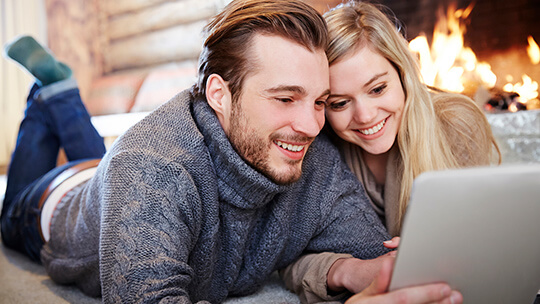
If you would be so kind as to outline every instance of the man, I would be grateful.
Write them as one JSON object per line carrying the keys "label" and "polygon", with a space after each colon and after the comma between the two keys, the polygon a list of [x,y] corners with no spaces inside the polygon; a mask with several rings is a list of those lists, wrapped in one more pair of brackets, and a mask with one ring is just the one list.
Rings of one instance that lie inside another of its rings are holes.
{"label": "man", "polygon": [[[298,1],[232,1],[208,26],[208,36],[200,59],[198,84],[191,90],[183,92],[149,115],[119,138],[102,159],[94,175],[87,181],[76,183],[57,200],[51,200],[55,190],[42,190],[70,179],[62,175],[80,164],[54,171],[21,191],[8,190],[6,211],[2,215],[2,232],[5,244],[40,258],[53,281],[78,285],[88,295],[102,296],[104,302],[182,303],[199,302],[219,303],[229,296],[247,295],[258,289],[272,272],[291,263],[303,252],[337,251],[351,253],[360,259],[373,259],[386,252],[381,243],[389,237],[370,206],[358,182],[341,161],[337,150],[324,138],[316,138],[324,123],[325,99],[329,93],[328,66],[325,55],[326,31],[324,19],[308,6]],[[57,96],[56,101],[37,99],[35,104],[48,112],[67,99],[49,92],[53,85],[63,85],[62,81],[34,90],[33,96]],[[31,216],[21,213],[21,207],[38,211],[38,223],[50,221],[50,225],[41,225],[40,236],[45,239],[36,249],[21,240],[36,237]],[[431,292],[439,292],[430,301],[447,297],[438,286],[431,286]],[[376,295],[386,288],[372,288],[358,297]],[[38,193],[39,203],[27,203]]]}

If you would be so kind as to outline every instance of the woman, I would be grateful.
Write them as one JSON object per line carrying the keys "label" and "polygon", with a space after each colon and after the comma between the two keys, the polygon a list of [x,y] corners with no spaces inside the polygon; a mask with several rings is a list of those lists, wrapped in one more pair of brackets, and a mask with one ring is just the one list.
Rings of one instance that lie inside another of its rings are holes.
{"label": "woman", "polygon": [[[407,42],[386,15],[373,4],[350,2],[336,8],[325,15],[329,30],[330,41],[327,51],[330,68],[330,78],[331,94],[327,101],[326,117],[336,144],[340,147],[345,161],[363,184],[374,208],[392,236],[399,236],[413,181],[421,172],[473,166],[489,165],[497,153],[500,162],[500,155],[489,125],[483,113],[471,99],[461,95],[430,91],[422,82],[416,60],[409,51]],[[325,287],[338,290],[343,287],[355,293],[366,286],[347,287],[342,284],[332,285],[332,279],[338,259],[348,257],[341,255],[318,254],[305,256],[285,270],[284,277],[289,287],[298,292],[304,292],[299,286],[312,278],[302,265],[318,264],[322,273],[327,273],[328,285],[313,282],[308,285],[323,287],[313,289],[322,299],[329,299]],[[310,302],[311,295],[304,295],[305,302]]]}
{"label": "woman", "polygon": [[326,52],[330,63],[331,88],[332,94],[328,100],[327,119],[334,132],[339,136],[338,144],[342,147],[344,157],[352,170],[364,184],[371,197],[375,208],[382,217],[391,235],[398,235],[414,178],[423,172],[428,171],[490,164],[493,149],[498,150],[485,116],[472,100],[457,94],[431,94],[422,82],[415,59],[409,51],[407,43],[386,16],[373,5],[362,3],[350,3],[325,15],[328,23],[331,41]]}

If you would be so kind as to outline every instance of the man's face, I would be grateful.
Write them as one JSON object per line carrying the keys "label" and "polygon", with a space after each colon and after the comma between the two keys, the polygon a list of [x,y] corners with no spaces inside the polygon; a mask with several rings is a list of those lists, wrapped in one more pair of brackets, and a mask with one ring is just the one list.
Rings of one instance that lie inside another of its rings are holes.
{"label": "man's face", "polygon": [[302,162],[309,146],[320,131],[324,124],[325,101],[329,93],[329,69],[326,57],[322,49],[312,52],[300,45],[282,37],[258,34],[254,38],[249,57],[255,60],[254,66],[255,71],[246,77],[238,100],[232,106],[229,122],[221,123],[228,127],[225,131],[237,152],[251,165],[275,182],[281,184],[287,184],[298,180],[301,175]]}

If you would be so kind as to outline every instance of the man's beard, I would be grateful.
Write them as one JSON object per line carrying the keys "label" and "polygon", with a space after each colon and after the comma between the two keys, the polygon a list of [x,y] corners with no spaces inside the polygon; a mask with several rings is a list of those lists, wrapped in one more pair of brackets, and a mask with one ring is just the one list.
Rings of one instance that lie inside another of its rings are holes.
{"label": "man's beard", "polygon": [[[248,127],[249,123],[240,106],[238,100],[232,107],[230,127],[228,136],[232,145],[240,156],[255,169],[267,177],[275,183],[283,185],[290,184],[297,181],[301,177],[302,169],[298,164],[303,160],[287,160],[288,168],[285,172],[276,170],[270,166],[269,162],[270,158],[270,151],[274,141],[280,136],[277,134],[271,134],[269,139],[266,141],[258,135],[257,130]],[[306,141],[305,137],[297,137],[296,141]],[[279,137],[283,140],[285,136]],[[308,140],[310,143],[313,139]]]}

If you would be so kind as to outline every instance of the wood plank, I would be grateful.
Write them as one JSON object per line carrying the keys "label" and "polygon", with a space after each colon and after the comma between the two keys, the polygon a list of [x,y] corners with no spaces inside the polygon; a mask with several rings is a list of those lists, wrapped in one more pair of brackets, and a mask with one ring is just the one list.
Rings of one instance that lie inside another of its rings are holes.
{"label": "wood plank", "polygon": [[107,14],[108,16],[112,16],[138,10],[158,4],[163,3],[170,1],[171,0],[100,0],[100,6],[101,10]]}
{"label": "wood plank", "polygon": [[[117,0],[113,1],[109,0],[100,0],[100,4],[101,10],[105,12],[109,17],[112,17],[131,12],[139,11],[154,6],[169,2],[174,3],[190,1],[188,0]],[[220,10],[227,4],[232,0],[199,0],[199,2],[213,3]]]}
{"label": "wood plank", "polygon": [[100,29],[98,23],[100,14],[97,7],[97,0],[46,0],[45,3],[47,12],[48,22],[47,30],[48,34],[48,46],[59,60],[64,62],[69,65],[77,79],[83,100],[87,97],[92,79],[102,76],[102,59],[101,54],[102,50]]}
{"label": "wood plank", "polygon": [[328,11],[332,8],[339,4],[343,2],[342,0],[304,0],[302,1],[310,5],[316,9],[319,13],[323,14]]}
{"label": "wood plank", "polygon": [[111,42],[109,46],[108,51],[104,53],[106,66],[106,71],[115,71],[125,69],[135,68],[169,62],[194,59],[196,60],[201,52],[203,40],[201,32],[207,22],[203,20],[186,25],[182,25],[169,28],[162,30]]}
{"label": "wood plank", "polygon": [[186,1],[168,2],[142,10],[109,19],[107,33],[110,40],[118,39],[153,30],[157,30],[176,25],[185,23],[189,23],[203,19],[208,19],[218,12],[218,6],[214,1],[206,0],[184,0]]}

